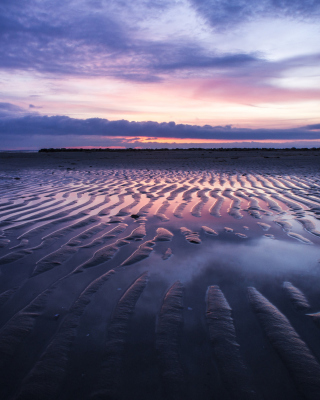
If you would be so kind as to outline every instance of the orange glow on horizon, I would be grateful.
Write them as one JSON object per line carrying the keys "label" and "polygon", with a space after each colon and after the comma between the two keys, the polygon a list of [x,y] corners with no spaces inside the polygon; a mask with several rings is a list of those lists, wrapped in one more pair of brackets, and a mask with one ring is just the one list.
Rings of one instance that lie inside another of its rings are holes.
{"label": "orange glow on horizon", "polygon": [[147,144],[150,143],[177,144],[203,144],[236,143],[250,143],[254,142],[261,143],[291,143],[299,141],[300,142],[320,142],[320,139],[290,139],[286,140],[282,139],[261,139],[263,140],[255,139],[240,139],[236,140],[214,139],[192,139],[170,138],[154,138],[137,137],[133,138],[126,138],[130,141],[134,139],[138,139],[133,142],[139,142]]}

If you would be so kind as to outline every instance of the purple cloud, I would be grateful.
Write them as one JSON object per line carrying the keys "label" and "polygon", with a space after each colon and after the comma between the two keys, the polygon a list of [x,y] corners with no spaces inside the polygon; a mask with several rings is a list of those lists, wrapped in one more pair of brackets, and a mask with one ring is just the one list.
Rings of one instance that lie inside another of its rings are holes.
{"label": "purple cloud", "polygon": [[82,136],[98,136],[107,138],[120,137],[126,137],[131,139],[133,137],[156,138],[164,138],[214,140],[235,140],[239,141],[244,140],[311,140],[320,139],[320,132],[313,131],[319,129],[319,125],[310,125],[303,127],[292,129],[257,129],[235,128],[229,125],[223,126],[212,126],[208,125],[202,126],[183,124],[177,124],[173,122],[164,122],[160,123],[152,121],[138,122],[124,120],[110,121],[106,119],[94,118],[84,120],[80,119],[75,119],[65,116],[50,116],[30,115],[18,118],[4,118],[0,120],[0,132],[3,137],[7,135],[23,135],[32,137],[36,135],[45,137],[47,136],[64,137],[73,135],[79,138],[80,141]]}
{"label": "purple cloud", "polygon": [[229,29],[244,22],[263,17],[283,17],[292,18],[300,20],[306,19],[313,20],[320,17],[320,2],[317,0],[255,0],[248,1],[244,0],[190,0],[195,9],[214,27],[221,29]]}

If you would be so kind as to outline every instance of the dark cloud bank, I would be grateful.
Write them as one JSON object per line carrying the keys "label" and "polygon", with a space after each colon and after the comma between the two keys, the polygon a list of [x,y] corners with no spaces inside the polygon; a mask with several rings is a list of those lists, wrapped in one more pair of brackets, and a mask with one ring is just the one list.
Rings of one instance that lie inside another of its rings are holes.
{"label": "dark cloud bank", "polygon": [[[52,145],[56,147],[78,146],[95,145],[97,136],[101,141],[109,140],[110,145],[121,145],[130,143],[139,144],[139,136],[153,141],[153,138],[182,139],[192,140],[196,139],[207,140],[239,141],[248,140],[252,141],[267,140],[271,142],[275,140],[311,140],[320,139],[320,124],[310,125],[294,129],[253,129],[235,128],[231,126],[213,126],[207,125],[203,126],[180,124],[169,122],[160,123],[151,121],[137,122],[124,120],[110,121],[106,119],[94,118],[84,120],[71,118],[67,116],[55,116],[27,115],[14,118],[8,114],[0,119],[0,135],[2,139],[0,146],[4,148],[15,141],[18,146],[21,140],[34,148],[39,148],[39,138],[42,145]],[[7,109],[13,112],[19,110],[7,105]]]}

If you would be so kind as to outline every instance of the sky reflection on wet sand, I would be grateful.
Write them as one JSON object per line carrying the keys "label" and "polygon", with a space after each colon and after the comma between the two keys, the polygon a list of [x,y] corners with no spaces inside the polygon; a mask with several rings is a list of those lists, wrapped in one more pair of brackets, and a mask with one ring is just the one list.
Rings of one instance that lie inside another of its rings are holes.
{"label": "sky reflection on wet sand", "polygon": [[[194,399],[196,393],[202,398],[232,399],[234,395],[227,383],[233,379],[240,398],[292,399],[311,398],[320,393],[316,381],[320,352],[318,328],[307,314],[319,312],[319,264],[320,226],[318,218],[320,185],[313,174],[288,174],[221,170],[145,169],[98,168],[94,163],[89,170],[27,169],[19,172],[20,180],[14,180],[16,173],[2,172],[0,214],[1,236],[1,284],[0,351],[2,355],[2,399],[35,397],[70,399],[120,398],[149,399],[180,398]],[[294,367],[296,354],[303,365],[311,369],[314,380],[309,387]],[[298,301],[298,288],[310,304],[308,312],[295,309],[292,302]],[[272,318],[266,312],[272,303],[283,329],[277,333]],[[234,370],[234,357],[238,358],[242,368]],[[295,343],[295,354],[290,351],[290,339]],[[50,396],[45,393],[52,384],[55,388]],[[232,341],[226,340],[230,332],[235,332]],[[221,354],[231,354],[232,358],[221,358]],[[180,215],[176,210],[184,202]]]}

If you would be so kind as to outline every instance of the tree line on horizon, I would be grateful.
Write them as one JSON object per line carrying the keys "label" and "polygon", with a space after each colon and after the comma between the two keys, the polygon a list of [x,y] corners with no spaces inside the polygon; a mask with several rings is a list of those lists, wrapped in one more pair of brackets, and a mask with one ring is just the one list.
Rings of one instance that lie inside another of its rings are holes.
{"label": "tree line on horizon", "polygon": [[320,147],[318,148],[314,147],[310,148],[298,148],[294,147],[288,148],[221,148],[194,148],[183,149],[185,148],[159,148],[155,149],[149,148],[142,149],[130,148],[121,149],[105,148],[94,148],[90,149],[80,148],[43,148],[38,151],[39,153],[58,152],[135,152],[174,151],[316,151],[320,151]]}

